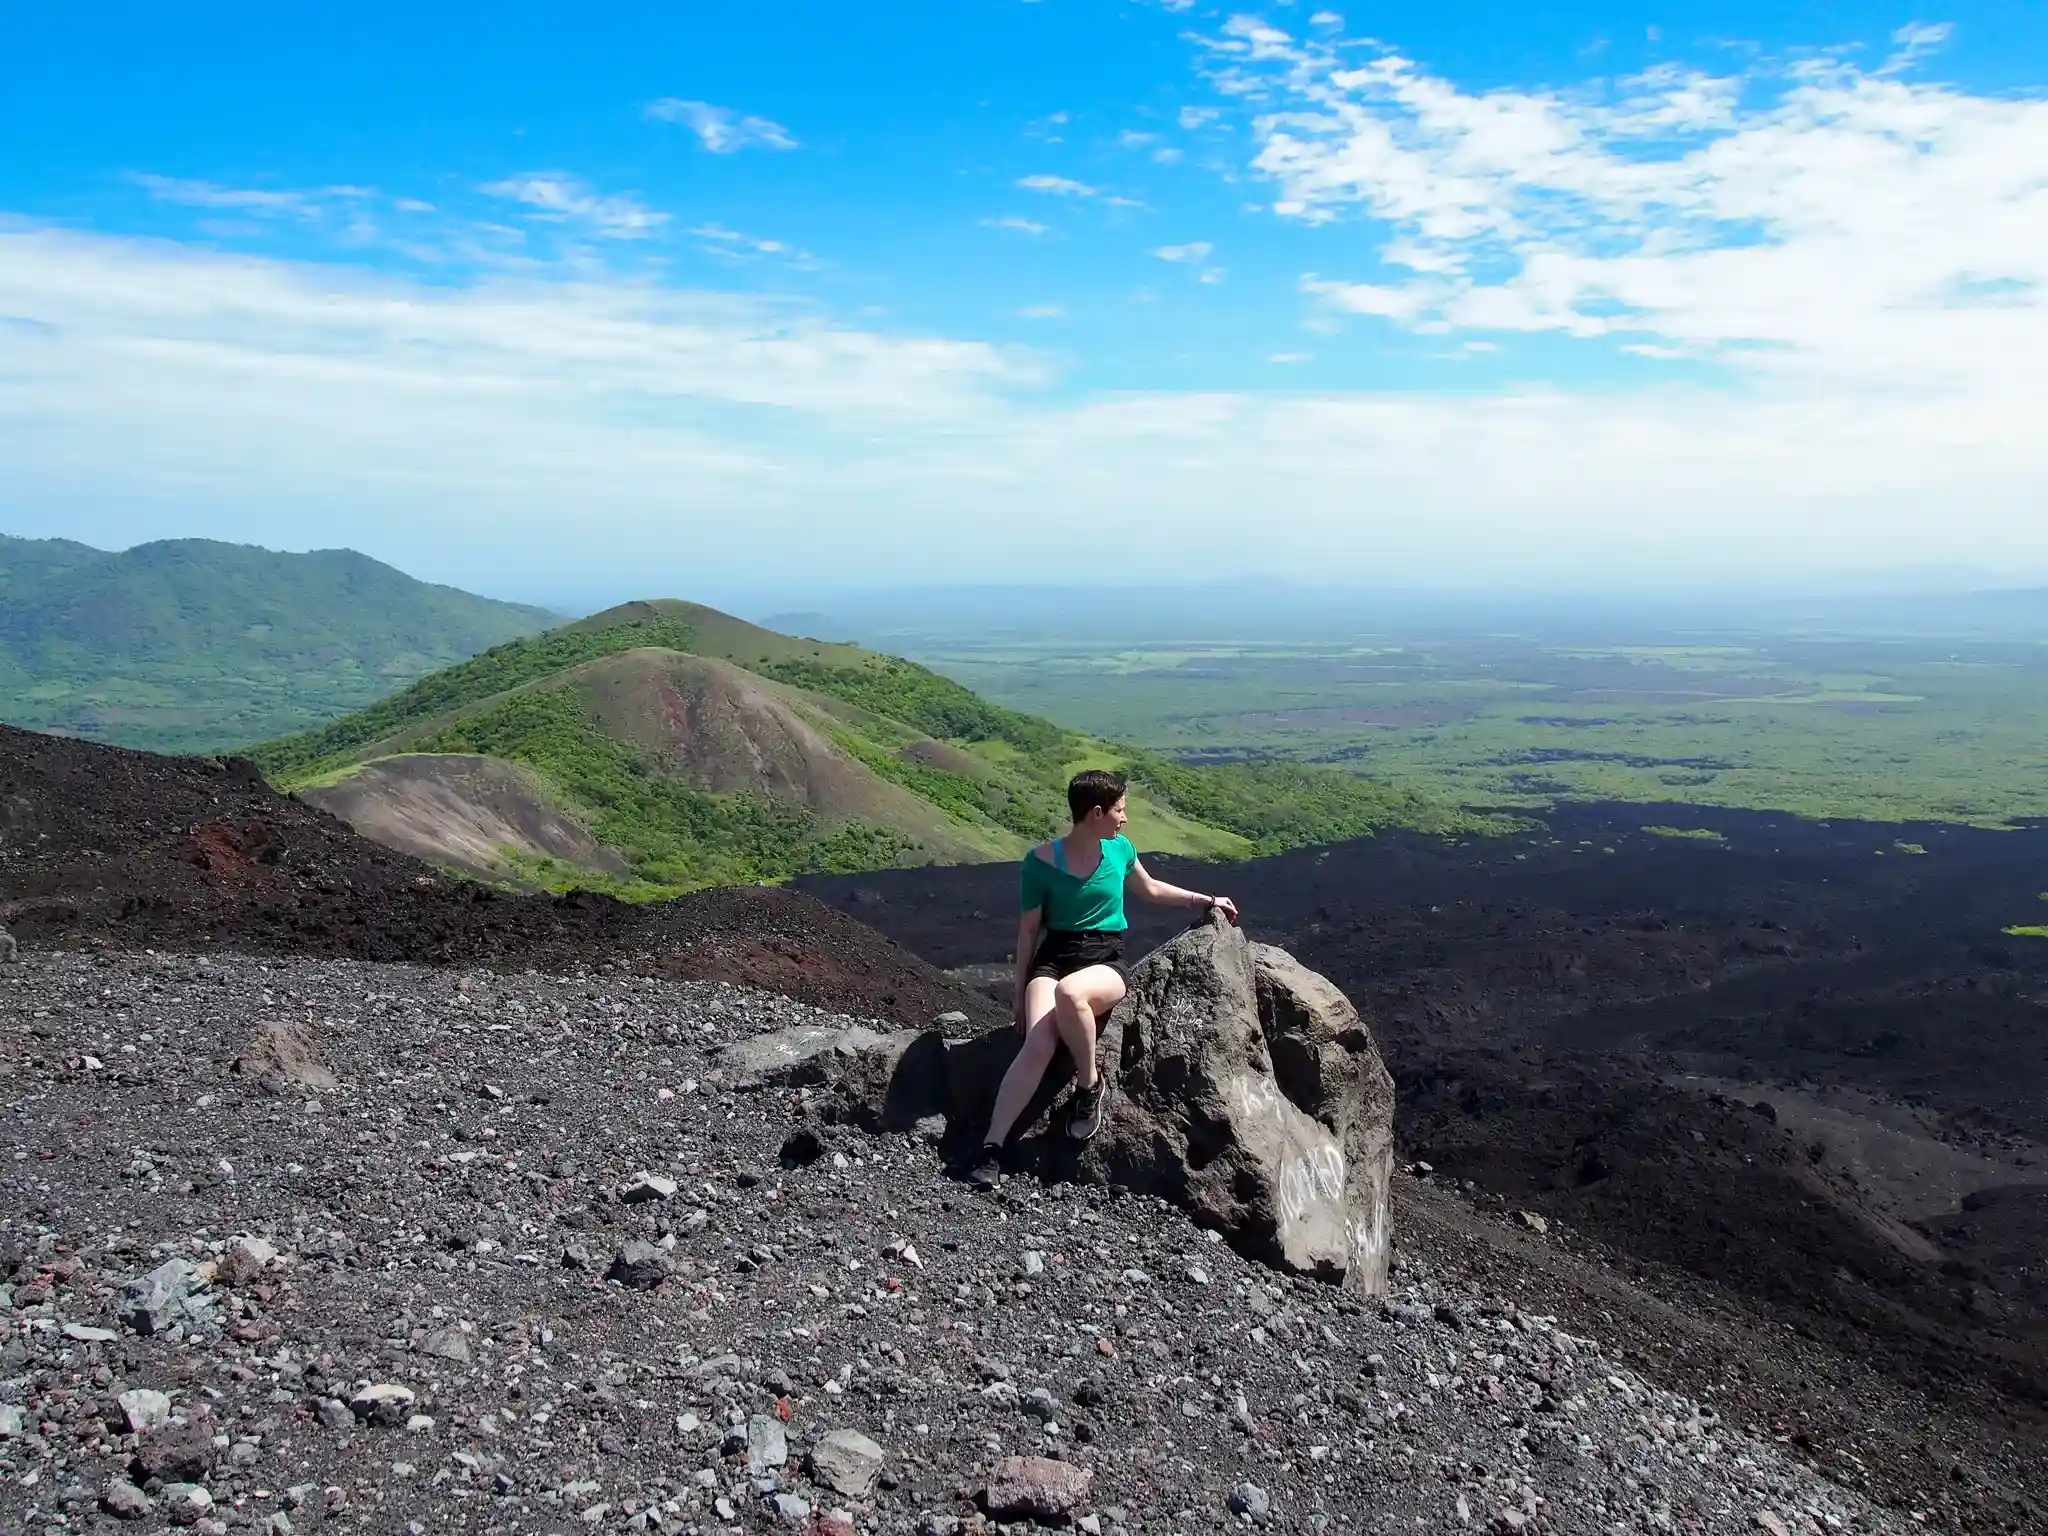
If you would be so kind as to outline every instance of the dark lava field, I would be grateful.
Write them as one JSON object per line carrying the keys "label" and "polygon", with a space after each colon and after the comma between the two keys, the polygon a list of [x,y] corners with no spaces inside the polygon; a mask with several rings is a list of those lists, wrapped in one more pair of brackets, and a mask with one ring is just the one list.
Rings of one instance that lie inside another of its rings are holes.
{"label": "dark lava field", "polygon": [[[1395,1241],[1404,1262],[1431,1263],[1430,1246],[1485,1244],[1498,1286],[1571,1285],[1549,1297],[1670,1389],[1725,1405],[1768,1442],[1903,1511],[1936,1510],[1945,1529],[2039,1531],[2048,1483],[2048,940],[2004,931],[2048,921],[2048,831],[1852,823],[1672,807],[1561,808],[1539,834],[1452,842],[1398,835],[1223,867],[1156,857],[1156,874],[1236,897],[1252,937],[1282,946],[1344,988],[1369,1022],[1396,1082],[1406,1216]],[[462,883],[359,839],[333,817],[277,796],[236,760],[157,758],[0,728],[0,918],[26,954],[246,956],[755,987],[842,1015],[922,1026],[948,1010],[993,1027],[1007,1012],[990,992],[1015,928],[1013,867],[909,870],[702,895],[643,909],[596,897],[517,897]],[[1143,916],[1134,953],[1175,932],[1175,919]],[[1675,822],[1713,837],[1648,832]]]}

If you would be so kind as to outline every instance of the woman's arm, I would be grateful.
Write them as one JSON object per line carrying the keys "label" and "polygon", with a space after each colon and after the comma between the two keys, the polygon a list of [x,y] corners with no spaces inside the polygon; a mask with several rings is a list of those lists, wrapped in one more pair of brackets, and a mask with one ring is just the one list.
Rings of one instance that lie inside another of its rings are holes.
{"label": "woman's arm", "polygon": [[1015,1020],[1020,1030],[1025,1027],[1024,1008],[1029,971],[1036,952],[1038,938],[1043,919],[1043,908],[1033,908],[1023,912],[1020,917],[1016,947],[1015,979],[1013,1009]]}
{"label": "woman's arm", "polygon": [[1189,910],[1200,910],[1212,907],[1222,911],[1232,924],[1237,921],[1238,914],[1234,902],[1228,897],[1206,895],[1161,881],[1151,876],[1140,862],[1133,861],[1130,877],[1131,890],[1142,900],[1155,905],[1178,907]]}

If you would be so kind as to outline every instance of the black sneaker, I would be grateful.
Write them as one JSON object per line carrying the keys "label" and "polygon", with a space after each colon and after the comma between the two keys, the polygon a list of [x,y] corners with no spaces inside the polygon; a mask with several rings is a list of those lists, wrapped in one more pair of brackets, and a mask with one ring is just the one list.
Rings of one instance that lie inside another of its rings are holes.
{"label": "black sneaker", "polygon": [[1084,1141],[1092,1139],[1101,1129],[1106,1117],[1107,1095],[1105,1082],[1101,1078],[1092,1088],[1077,1089],[1072,1096],[1069,1108],[1068,1135],[1074,1139]]}
{"label": "black sneaker", "polygon": [[992,1191],[1000,1185],[1002,1174],[1002,1149],[998,1144],[984,1144],[976,1161],[968,1172],[968,1180],[975,1188]]}

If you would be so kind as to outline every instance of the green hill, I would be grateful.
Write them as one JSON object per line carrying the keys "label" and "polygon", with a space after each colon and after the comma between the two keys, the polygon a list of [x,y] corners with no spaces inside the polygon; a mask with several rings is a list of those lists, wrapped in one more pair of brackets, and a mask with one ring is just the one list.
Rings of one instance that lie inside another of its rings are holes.
{"label": "green hill", "polygon": [[405,851],[489,878],[553,887],[596,886],[635,896],[661,896],[704,885],[915,863],[1007,859],[1064,826],[1064,783],[1081,766],[1122,767],[1131,773],[1134,832],[1146,849],[1227,858],[1402,827],[1452,833],[1486,826],[1456,809],[1332,770],[1283,763],[1193,768],[1091,738],[992,703],[924,667],[860,648],[780,634],[698,605],[666,600],[632,603],[545,633],[508,642],[420,680],[383,701],[318,729],[249,749],[273,781]]}
{"label": "green hill", "polygon": [[254,738],[291,732],[361,707],[395,688],[493,644],[541,629],[551,614],[418,581],[352,550],[292,554],[201,540],[164,541],[112,554],[67,540],[29,540],[0,536],[0,721],[160,751],[219,751]]}

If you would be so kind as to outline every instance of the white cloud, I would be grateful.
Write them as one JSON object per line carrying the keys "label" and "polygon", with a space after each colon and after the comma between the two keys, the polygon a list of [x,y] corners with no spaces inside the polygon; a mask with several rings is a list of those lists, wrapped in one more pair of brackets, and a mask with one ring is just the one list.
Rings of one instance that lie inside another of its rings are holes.
{"label": "white cloud", "polygon": [[490,195],[523,204],[548,221],[575,224],[600,237],[616,239],[638,239],[651,235],[670,219],[668,214],[647,208],[632,194],[599,194],[576,177],[560,171],[526,172],[485,185],[481,190]]}
{"label": "white cloud", "polygon": [[1159,246],[1150,253],[1160,260],[1175,263],[1199,263],[1205,260],[1214,247],[1208,241],[1197,241],[1184,244]]}
{"label": "white cloud", "polygon": [[1020,308],[1016,313],[1020,318],[1044,320],[1065,318],[1066,312],[1064,308],[1056,304],[1042,303]]}
{"label": "white cloud", "polygon": [[667,97],[649,103],[644,112],[649,118],[682,124],[692,130],[710,152],[728,155],[750,147],[792,151],[799,143],[779,122],[701,101]]}
{"label": "white cloud", "polygon": [[985,217],[980,222],[982,227],[1008,230],[1034,236],[1048,233],[1049,225],[1023,216],[1008,215],[999,217]]}
{"label": "white cloud", "polygon": [[1298,351],[1272,353],[1267,359],[1270,364],[1287,366],[1303,364],[1312,360],[1312,354]]}
{"label": "white cloud", "polygon": [[1178,124],[1184,131],[1196,131],[1221,117],[1220,109],[1211,107],[1185,106],[1180,109],[1177,118]]}
{"label": "white cloud", "polygon": [[[1239,93],[1259,93],[1252,169],[1272,183],[1278,213],[1308,223],[1361,222],[1381,266],[1412,271],[1361,283],[1318,280],[1304,287],[1332,307],[1426,330],[1548,331],[1702,358],[1738,377],[1795,387],[2036,392],[2048,381],[2048,100],[1988,96],[1861,71],[1832,57],[1735,80],[1670,66],[1643,73],[1602,96],[1504,89],[1470,94],[1391,50],[1363,58],[1238,19],[1212,45],[1217,80]],[[1934,35],[1908,29],[1904,45],[1924,45]]]}
{"label": "white cloud", "polygon": [[1145,205],[1138,200],[1108,192],[1101,188],[1066,177],[1040,173],[1019,178],[1014,184],[1020,188],[1054,196],[1100,200],[1105,206],[1118,207],[1141,208]]}
{"label": "white cloud", "polygon": [[314,206],[314,196],[303,191],[232,188],[208,181],[170,177],[147,173],[132,173],[128,179],[146,190],[154,200],[175,205],[213,209],[229,209],[249,214],[306,213]]}
{"label": "white cloud", "polygon": [[1033,174],[1018,179],[1015,184],[1020,188],[1052,195],[1094,198],[1101,195],[1100,189],[1066,177],[1047,174]]}
{"label": "white cloud", "polygon": [[1261,532],[1262,568],[1322,579],[1594,580],[1671,571],[1742,576],[1764,551],[1781,572],[1937,558],[2048,568],[2042,392],[1715,390],[1690,386],[1586,394],[1527,387],[1504,395],[1150,393],[1067,400],[1048,395],[1043,361],[973,340],[886,334],[740,294],[685,293],[568,268],[462,286],[371,275],[333,263],[242,260],[178,246],[16,226],[0,230],[0,461],[8,465],[11,526],[110,543],[164,532],[349,544],[449,580],[539,583],[572,572],[687,593],[713,569],[767,582],[965,577],[1087,532],[1141,547],[1146,579],[1198,576],[1249,505],[1286,505],[1290,516]]}
{"label": "white cloud", "polygon": [[1344,24],[1344,17],[1339,13],[1328,10],[1319,10],[1310,17],[1310,24],[1320,29],[1331,30],[1341,30]]}
{"label": "white cloud", "polygon": [[306,189],[265,189],[228,186],[208,180],[180,178],[134,171],[126,179],[147,191],[154,201],[178,206],[227,211],[258,218],[283,215],[312,219],[355,208],[375,195],[368,188],[350,185],[337,185]]}
{"label": "white cloud", "polygon": [[753,235],[716,223],[708,223],[690,228],[687,233],[704,244],[699,247],[713,254],[736,259],[751,257],[775,257],[801,270],[817,270],[822,264],[809,251],[781,240]]}

